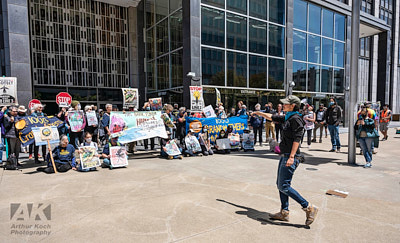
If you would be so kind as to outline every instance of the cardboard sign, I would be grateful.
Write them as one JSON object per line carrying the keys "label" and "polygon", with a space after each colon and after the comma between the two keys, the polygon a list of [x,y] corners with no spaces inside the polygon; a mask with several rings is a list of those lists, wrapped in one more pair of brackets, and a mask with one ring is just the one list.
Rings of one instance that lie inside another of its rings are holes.
{"label": "cardboard sign", "polygon": [[17,104],[17,78],[15,77],[0,77],[0,105],[3,106],[7,106],[15,104]]}
{"label": "cardboard sign", "polygon": [[77,132],[84,129],[84,114],[82,110],[78,111],[69,111],[68,114],[68,121],[72,132]]}
{"label": "cardboard sign", "polygon": [[213,108],[210,104],[209,106],[206,106],[203,110],[204,113],[207,119],[208,118],[217,117]]}
{"label": "cardboard sign", "polygon": [[254,148],[254,133],[245,133],[243,134],[243,138],[242,145],[243,149],[248,150],[253,150]]}
{"label": "cardboard sign", "polygon": [[33,133],[34,139],[36,146],[47,145],[47,140],[49,140],[50,144],[56,144],[60,143],[58,130],[56,126],[53,126],[49,127],[32,127],[31,130]]}
{"label": "cardboard sign", "polygon": [[110,161],[112,166],[115,167],[123,167],[128,165],[128,160],[126,152],[126,147],[122,146],[113,146],[111,147],[110,148],[110,153],[111,157]]}
{"label": "cardboard sign", "polygon": [[139,104],[138,105],[138,100],[139,96],[138,89],[128,88],[122,88],[123,96],[123,103],[124,107],[133,107],[131,106],[138,108]]}
{"label": "cardboard sign", "polygon": [[92,146],[86,146],[82,147],[79,147],[80,161],[82,168],[82,169],[86,169],[93,168],[99,166],[101,164],[99,159],[97,155],[98,155],[96,148]]}
{"label": "cardboard sign", "polygon": [[223,139],[216,139],[216,145],[219,147],[216,149],[220,150],[231,149],[230,140],[231,139],[225,138]]}
{"label": "cardboard sign", "polygon": [[204,106],[203,94],[203,90],[202,86],[190,86],[191,107],[191,111],[200,112],[203,110]]}
{"label": "cardboard sign", "polygon": [[202,151],[201,147],[198,140],[195,136],[186,136],[185,139],[186,148],[194,152],[198,152]]}
{"label": "cardboard sign", "polygon": [[56,102],[59,106],[60,107],[69,107],[71,105],[72,99],[71,95],[69,93],[65,92],[59,92],[61,93],[57,94],[56,98]]}
{"label": "cardboard sign", "polygon": [[87,113],[86,111],[86,116],[88,124],[88,126],[97,126],[98,124],[97,116],[96,115],[95,111],[88,111]]}
{"label": "cardboard sign", "polygon": [[152,109],[153,110],[161,110],[162,108],[162,98],[151,98],[153,99],[149,99],[150,106]]}
{"label": "cardboard sign", "polygon": [[181,153],[179,149],[178,145],[177,145],[175,140],[171,140],[169,141],[168,141],[165,147],[167,149],[166,153],[170,156],[174,156],[182,154]]}

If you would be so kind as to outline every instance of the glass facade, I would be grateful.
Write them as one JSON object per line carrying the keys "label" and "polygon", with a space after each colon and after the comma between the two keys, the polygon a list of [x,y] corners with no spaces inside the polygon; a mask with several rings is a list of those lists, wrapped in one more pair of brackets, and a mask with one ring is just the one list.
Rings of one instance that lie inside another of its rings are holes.
{"label": "glass facade", "polygon": [[[47,88],[50,84],[53,88],[58,86],[58,90],[71,90],[74,99],[90,102],[97,93],[98,101],[122,101],[119,95],[101,99],[102,88],[116,88],[120,93],[120,88],[129,86],[128,73],[128,23],[127,8],[107,4],[93,1],[71,0],[60,0],[56,1],[44,0],[40,1],[30,0],[29,5],[31,40],[31,56],[33,80],[35,94],[39,95],[41,88]],[[73,91],[73,87],[84,87],[88,90],[85,94]]]}
{"label": "glass facade", "polygon": [[316,5],[300,0],[294,0],[294,21],[293,44],[293,79],[296,84],[293,90],[300,91],[334,93],[343,93],[345,57],[346,17],[342,15]]}
{"label": "glass facade", "polygon": [[4,35],[3,20],[3,16],[2,3],[0,3],[0,76],[6,76],[6,72],[5,55]]}
{"label": "glass facade", "polygon": [[285,78],[285,8],[286,10],[285,1],[273,0],[228,0],[224,1],[218,0],[201,0],[201,44],[202,80],[204,85],[251,88],[275,89],[282,90]]}
{"label": "glass facade", "polygon": [[[163,1],[157,0],[145,0],[145,23],[146,29],[145,31],[146,41],[145,45],[146,49],[146,78],[148,91],[163,90],[183,86],[183,48],[182,1],[176,0]],[[214,27],[210,27],[210,31],[213,31]]]}

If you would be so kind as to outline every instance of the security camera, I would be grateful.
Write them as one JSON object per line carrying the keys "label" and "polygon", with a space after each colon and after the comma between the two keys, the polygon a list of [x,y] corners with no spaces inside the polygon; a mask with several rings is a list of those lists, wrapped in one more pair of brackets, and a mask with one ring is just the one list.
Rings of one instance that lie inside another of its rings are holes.
{"label": "security camera", "polygon": [[187,74],[187,78],[188,77],[194,78],[196,76],[195,72],[190,72]]}
{"label": "security camera", "polygon": [[294,87],[296,85],[294,81],[289,81],[289,87]]}

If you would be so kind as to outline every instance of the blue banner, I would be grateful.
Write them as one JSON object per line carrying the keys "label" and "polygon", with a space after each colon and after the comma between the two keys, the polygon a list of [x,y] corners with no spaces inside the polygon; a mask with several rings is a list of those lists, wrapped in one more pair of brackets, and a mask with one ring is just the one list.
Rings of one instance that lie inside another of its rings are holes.
{"label": "blue banner", "polygon": [[19,136],[23,146],[31,145],[34,141],[34,135],[32,131],[33,127],[54,126],[58,128],[59,128],[64,125],[64,122],[60,120],[56,117],[39,117],[27,116],[20,120],[15,124],[16,129],[19,130]]}
{"label": "blue banner", "polygon": [[212,118],[202,118],[186,117],[186,133],[189,129],[193,129],[196,133],[200,132],[203,127],[206,126],[210,135],[211,142],[214,143],[219,134],[221,130],[227,130],[228,125],[232,125],[234,133],[242,134],[247,127],[248,123],[248,116],[242,116],[238,117],[232,117],[224,119]]}

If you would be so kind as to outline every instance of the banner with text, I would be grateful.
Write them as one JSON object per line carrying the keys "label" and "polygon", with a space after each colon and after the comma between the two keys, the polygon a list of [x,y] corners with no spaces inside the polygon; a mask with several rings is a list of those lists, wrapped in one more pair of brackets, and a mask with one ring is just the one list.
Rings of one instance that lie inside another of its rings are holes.
{"label": "banner with text", "polygon": [[204,107],[203,93],[203,89],[202,86],[190,86],[191,107],[191,111],[200,112],[202,112]]}
{"label": "banner with text", "polygon": [[15,77],[0,77],[0,105],[10,105],[17,104],[17,78]]}
{"label": "banner with text", "polygon": [[59,128],[64,125],[64,122],[55,117],[39,117],[27,116],[20,120],[15,124],[16,129],[19,130],[19,135],[23,146],[25,146],[29,145],[33,143],[35,139],[34,134],[32,130],[32,128],[36,127],[53,126]]}

